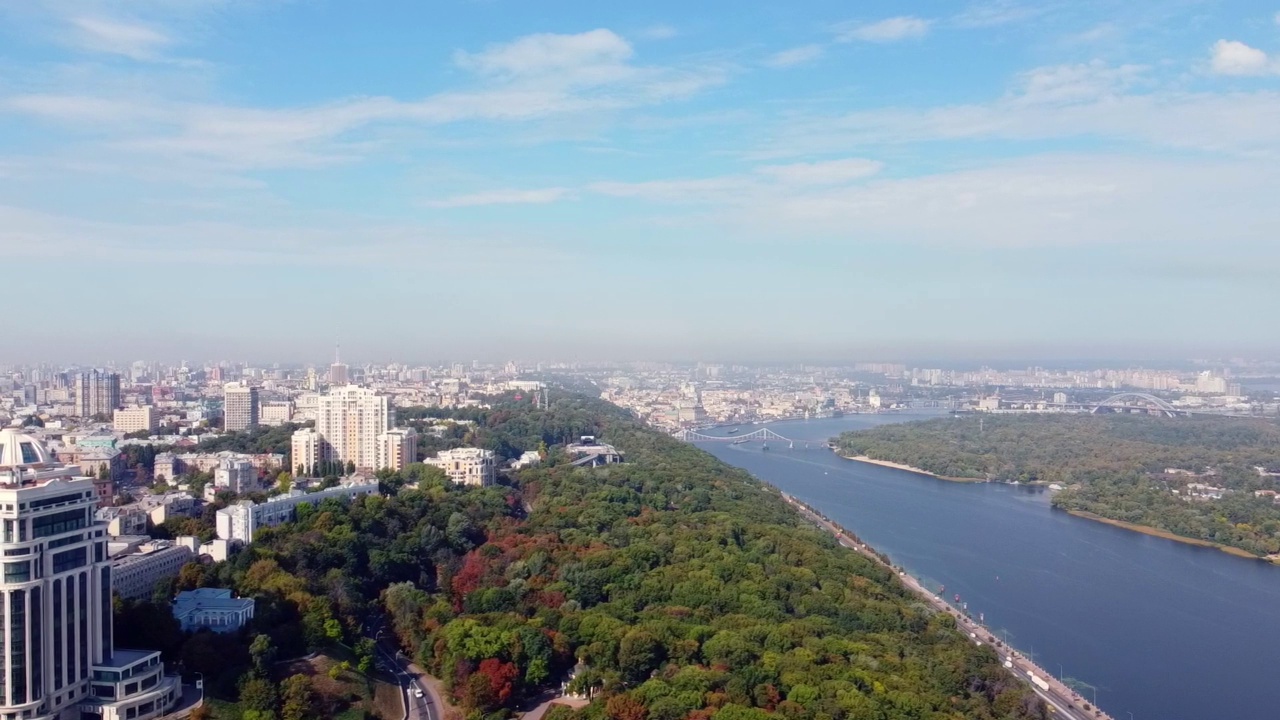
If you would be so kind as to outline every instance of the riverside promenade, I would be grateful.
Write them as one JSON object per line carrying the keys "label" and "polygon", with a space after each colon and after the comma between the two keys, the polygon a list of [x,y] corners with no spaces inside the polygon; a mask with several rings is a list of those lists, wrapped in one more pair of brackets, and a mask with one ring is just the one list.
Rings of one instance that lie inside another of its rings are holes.
{"label": "riverside promenade", "polygon": [[1038,666],[1032,660],[995,637],[991,631],[963,612],[947,603],[945,599],[921,585],[919,581],[900,568],[894,567],[887,557],[877,552],[854,535],[804,503],[785,493],[781,493],[784,499],[798,509],[804,517],[835,536],[840,544],[863,555],[894,572],[905,586],[940,611],[948,613],[956,620],[958,628],[977,644],[987,643],[997,651],[1005,667],[1022,680],[1054,711],[1054,716],[1071,720],[1113,720],[1108,714],[1095,707],[1078,693]]}

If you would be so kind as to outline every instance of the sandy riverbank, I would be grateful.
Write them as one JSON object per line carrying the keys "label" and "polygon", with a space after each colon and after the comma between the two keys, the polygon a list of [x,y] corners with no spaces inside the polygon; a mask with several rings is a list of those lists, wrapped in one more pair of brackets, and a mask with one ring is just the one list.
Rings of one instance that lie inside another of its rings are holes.
{"label": "sandy riverbank", "polygon": [[972,483],[987,482],[983,479],[948,476],[941,475],[909,465],[887,461],[874,459],[864,455],[858,456],[851,456],[840,454],[842,458],[853,461],[860,462],[907,471],[926,476],[951,482]]}
{"label": "sandy riverbank", "polygon": [[1167,531],[1152,527],[1108,518],[1084,511],[1072,510],[1067,510],[1068,513],[1074,516],[1099,522],[1132,531],[1195,546],[1215,548],[1221,551],[1234,556],[1253,559],[1266,559],[1242,549],[1210,541],[1182,536]]}

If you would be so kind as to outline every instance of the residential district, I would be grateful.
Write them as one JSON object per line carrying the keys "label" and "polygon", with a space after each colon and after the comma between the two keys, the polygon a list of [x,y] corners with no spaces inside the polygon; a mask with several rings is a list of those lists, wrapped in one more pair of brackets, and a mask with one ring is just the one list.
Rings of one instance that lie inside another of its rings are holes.
{"label": "residential district", "polygon": [[[1249,389],[1249,378],[1274,376],[1280,368],[1225,366],[1177,371],[1127,370],[938,370],[872,362],[844,367],[769,368],[711,364],[489,365],[412,366],[400,364],[350,366],[337,359],[327,367],[261,367],[227,362],[196,366],[140,362],[121,368],[69,368],[44,365],[0,368],[0,510],[4,577],[0,593],[0,717],[146,720],[171,713],[183,700],[181,681],[155,651],[115,648],[112,623],[113,595],[128,600],[151,599],[159,582],[176,577],[187,563],[225,561],[260,530],[292,520],[300,505],[381,492],[377,473],[421,462],[437,468],[456,485],[490,486],[504,469],[492,451],[456,443],[424,453],[428,438],[466,437],[466,421],[421,416],[397,423],[398,409],[480,407],[492,396],[510,392],[533,403],[546,402],[545,380],[588,388],[662,429],[868,412],[923,405],[990,411],[1068,411],[1125,388],[1156,392],[1176,406],[1223,413],[1275,414],[1275,385]],[[203,587],[167,598],[183,630],[233,631],[253,618],[254,600]],[[259,452],[220,448],[219,440],[272,428],[288,435],[287,451]],[[590,436],[568,447],[579,463],[594,465],[623,461],[620,452]],[[175,519],[199,516],[216,506],[215,537],[156,533]],[[504,461],[516,468],[540,462],[538,451]],[[1218,488],[1207,482],[1187,486],[1197,496],[1211,496]]]}

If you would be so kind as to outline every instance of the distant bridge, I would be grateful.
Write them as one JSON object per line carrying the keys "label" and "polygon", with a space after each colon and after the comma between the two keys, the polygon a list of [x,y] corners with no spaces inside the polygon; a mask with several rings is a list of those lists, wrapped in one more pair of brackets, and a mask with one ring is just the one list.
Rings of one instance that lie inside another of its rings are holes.
{"label": "distant bridge", "polygon": [[[767,428],[762,428],[742,435],[715,436],[703,434],[695,430],[683,429],[673,433],[672,437],[687,442],[721,442],[738,443],[758,441],[764,443],[771,441],[787,443],[789,448],[794,448],[796,441],[781,435]],[[806,448],[811,444],[826,448],[828,444],[818,441],[802,441]]]}
{"label": "distant bridge", "polygon": [[1111,396],[1098,404],[1091,410],[1092,414],[1135,412],[1156,413],[1169,417],[1186,416],[1191,414],[1187,411],[1176,408],[1163,399],[1144,393],[1124,392]]}

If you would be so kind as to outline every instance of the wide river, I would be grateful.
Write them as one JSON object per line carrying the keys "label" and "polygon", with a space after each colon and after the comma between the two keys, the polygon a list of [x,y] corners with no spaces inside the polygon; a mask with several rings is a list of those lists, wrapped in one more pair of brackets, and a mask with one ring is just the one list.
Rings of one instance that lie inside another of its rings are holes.
{"label": "wide river", "polygon": [[[1280,711],[1280,567],[1107,526],[1051,510],[1048,490],[1005,485],[951,483],[903,471],[842,459],[825,448],[825,441],[843,431],[920,418],[907,415],[863,415],[833,419],[771,423],[767,427],[798,442],[793,450],[776,441],[765,452],[759,444],[699,443],[700,447],[812,505],[858,535],[935,589],[944,585],[946,598],[958,594],[974,616],[984,613],[986,624],[1051,672],[1060,674],[1118,720],[1198,720],[1277,720]],[[747,425],[742,435],[760,427]],[[707,434],[727,434],[725,427]]]}

